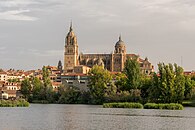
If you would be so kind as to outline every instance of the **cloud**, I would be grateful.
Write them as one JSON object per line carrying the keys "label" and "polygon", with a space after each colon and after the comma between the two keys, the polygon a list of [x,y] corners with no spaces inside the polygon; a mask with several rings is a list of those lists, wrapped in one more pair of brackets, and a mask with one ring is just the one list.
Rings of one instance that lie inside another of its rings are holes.
{"label": "cloud", "polygon": [[29,15],[30,11],[31,13],[30,6],[34,4],[39,4],[39,2],[31,0],[3,0],[1,1],[0,2],[0,20],[13,20],[30,21],[34,21],[38,19],[38,18],[30,16]]}
{"label": "cloud", "polygon": [[42,50],[30,49],[28,50],[29,54],[37,56],[46,57],[59,56],[63,55],[63,51],[61,50]]}
{"label": "cloud", "polygon": [[12,10],[10,11],[0,12],[0,19],[3,20],[15,20],[30,21],[34,21],[38,19],[39,18],[29,16],[22,13],[27,13],[31,11],[29,10]]}
{"label": "cloud", "polygon": [[39,4],[39,2],[34,0],[12,0],[6,1],[8,0],[2,0],[4,1],[0,1],[0,7],[10,7],[8,8],[15,7],[19,7],[23,6],[23,7],[34,4]]}
{"label": "cloud", "polygon": [[57,6],[55,5],[60,5],[62,4],[55,2],[57,1],[51,0],[46,0],[48,1],[40,0],[1,0],[0,3],[0,20],[13,20],[30,21],[34,21],[38,20],[37,16],[32,16],[37,14],[36,13],[36,11],[38,16],[42,10],[48,13],[48,12],[52,7],[52,12],[53,10],[52,6],[53,7]]}

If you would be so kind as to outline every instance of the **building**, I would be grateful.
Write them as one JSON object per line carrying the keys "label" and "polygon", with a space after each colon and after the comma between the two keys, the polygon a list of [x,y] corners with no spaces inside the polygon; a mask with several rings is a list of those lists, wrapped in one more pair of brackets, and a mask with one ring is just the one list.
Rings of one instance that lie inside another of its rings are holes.
{"label": "building", "polygon": [[71,87],[75,87],[80,88],[78,89],[85,91],[89,89],[87,88],[88,82],[88,76],[85,74],[68,73],[66,74],[61,76],[62,81],[62,85],[63,84],[66,86]]}
{"label": "building", "polygon": [[7,81],[8,77],[6,72],[0,72],[0,81]]}
{"label": "building", "polygon": [[20,92],[21,86],[20,84],[16,83],[7,83],[9,82],[5,83],[6,82],[0,84],[0,99],[14,99],[18,97],[21,97],[22,96]]}
{"label": "building", "polygon": [[91,68],[87,66],[81,65],[76,66],[74,67],[74,71],[75,73],[88,74],[88,72],[89,72]]}
{"label": "building", "polygon": [[77,38],[74,32],[73,31],[72,25],[71,23],[70,29],[65,39],[65,44],[64,63],[64,72],[67,73],[77,73],[77,70],[80,74],[82,70],[86,70],[81,73],[86,73],[89,69],[87,68],[91,68],[95,65],[100,65],[104,66],[104,68],[112,72],[119,72],[123,71],[125,62],[127,59],[128,58],[132,59],[133,58],[137,58],[137,59],[140,64],[140,65],[142,72],[149,75],[150,73],[154,71],[153,65],[149,62],[148,58],[142,59],[138,56],[140,55],[132,54],[128,54],[126,51],[126,46],[121,37],[122,36],[120,36],[118,41],[116,42],[114,52],[110,54],[88,54],[78,53],[78,45]]}

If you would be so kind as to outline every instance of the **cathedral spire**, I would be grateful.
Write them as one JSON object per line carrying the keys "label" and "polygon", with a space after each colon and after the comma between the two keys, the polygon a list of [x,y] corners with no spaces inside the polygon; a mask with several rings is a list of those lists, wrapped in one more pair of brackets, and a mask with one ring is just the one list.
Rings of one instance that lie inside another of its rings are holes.
{"label": "cathedral spire", "polygon": [[70,27],[70,31],[74,30],[72,28],[72,21],[71,19]]}
{"label": "cathedral spire", "polygon": [[119,36],[119,41],[122,41],[121,34]]}

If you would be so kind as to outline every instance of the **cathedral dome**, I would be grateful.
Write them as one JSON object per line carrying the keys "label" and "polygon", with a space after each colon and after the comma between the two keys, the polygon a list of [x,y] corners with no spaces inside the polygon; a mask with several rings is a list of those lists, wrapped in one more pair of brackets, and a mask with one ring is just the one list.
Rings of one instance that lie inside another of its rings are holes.
{"label": "cathedral dome", "polygon": [[120,35],[119,40],[115,45],[115,53],[126,53],[126,49],[125,44],[122,40]]}
{"label": "cathedral dome", "polygon": [[125,47],[125,44],[122,40],[120,35],[119,40],[115,45],[115,47]]}

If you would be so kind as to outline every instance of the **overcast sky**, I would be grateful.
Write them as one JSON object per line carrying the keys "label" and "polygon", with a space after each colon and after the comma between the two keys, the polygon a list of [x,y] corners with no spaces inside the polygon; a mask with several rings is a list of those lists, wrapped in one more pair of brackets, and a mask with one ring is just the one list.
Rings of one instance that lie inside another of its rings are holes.
{"label": "overcast sky", "polygon": [[44,65],[57,65],[58,59],[63,61],[64,45],[64,39],[69,29],[71,19],[73,22],[73,29],[77,36],[80,52],[87,53],[110,53],[114,50],[114,46],[118,39],[119,34],[122,34],[122,38],[126,45],[128,53],[133,53],[138,54],[143,58],[148,57],[151,63],[155,65],[160,62],[171,63],[176,63],[183,66],[185,70],[195,70],[195,61],[193,56],[195,55],[195,0],[0,0],[0,68],[7,69],[11,68],[28,70],[29,69],[36,69],[40,68]]}

